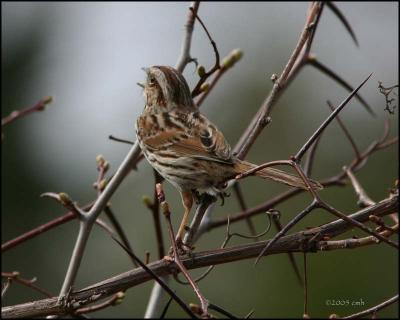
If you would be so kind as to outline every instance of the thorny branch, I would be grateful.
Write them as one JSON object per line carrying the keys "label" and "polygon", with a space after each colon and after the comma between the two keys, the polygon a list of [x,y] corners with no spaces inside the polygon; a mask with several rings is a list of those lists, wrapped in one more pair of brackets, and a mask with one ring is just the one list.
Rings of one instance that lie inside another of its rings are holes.
{"label": "thorny branch", "polygon": [[[282,237],[270,248],[269,254],[275,254],[291,252],[314,252],[321,249],[320,242],[325,237],[333,238],[345,232],[352,227],[345,221],[339,219],[327,224]],[[82,307],[87,304],[92,303],[121,291],[153,279],[151,275],[142,267],[121,274],[70,294],[70,305]],[[256,257],[270,240],[253,243],[243,244],[228,248],[222,249],[209,250],[202,252],[193,253],[188,257],[181,257],[182,264],[188,269],[192,269],[252,258]],[[51,314],[62,314],[66,312],[65,306],[57,304],[57,296],[53,298],[2,308],[2,318],[43,316]],[[396,193],[372,206],[362,209],[351,215],[349,217],[360,222],[367,222],[370,215],[383,216],[388,215],[398,210],[398,194]],[[169,261],[163,259],[151,263],[146,267],[159,276],[173,273],[177,270],[172,267]],[[369,245],[377,244],[374,242]]]}
{"label": "thorny branch", "polygon": [[[368,207],[348,217],[322,201],[310,186],[310,191],[315,200],[291,223],[294,223],[316,207],[321,207],[342,218],[334,222],[311,230],[318,229],[318,233],[313,233],[309,230],[282,237],[289,228],[289,223],[271,240],[225,249],[194,253],[190,260],[182,258],[182,265],[187,269],[245,259],[265,253],[267,247],[271,250],[266,254],[285,252],[290,254],[297,251],[310,252],[317,250],[328,250],[350,248],[377,243],[377,239],[393,244],[388,237],[398,230],[398,224],[390,227],[381,223],[376,232],[367,228],[361,223],[375,217],[374,222],[378,223],[380,215],[392,214],[398,209],[397,202],[392,203],[389,211],[381,210],[380,204],[397,199],[397,194],[376,204],[369,198],[353,174],[364,165],[369,155],[397,142],[398,138],[387,139],[387,134],[379,141],[374,143],[363,153],[359,152],[356,145],[352,143],[357,157],[341,174],[325,180],[323,186],[342,185],[345,178],[349,177],[361,203]],[[272,90],[235,148],[236,155],[243,159],[268,121],[273,106],[304,65],[311,64],[350,90],[354,89],[332,71],[318,62],[309,52],[322,13],[323,3],[315,2],[310,5],[306,24],[300,36],[298,43],[280,76],[273,77],[274,85]],[[68,221],[79,215],[81,220],[79,233],[66,277],[60,294],[61,298],[69,291],[74,281],[91,227],[99,214],[104,209],[107,202],[126,175],[142,158],[137,144],[135,144],[114,176],[102,189],[95,203],[84,210],[74,208],[60,223]],[[207,34],[213,47],[216,57],[216,64],[210,71],[200,75],[200,81],[193,91],[194,95],[203,93],[197,101],[199,107],[224,72],[240,59],[242,52],[234,51],[219,65],[219,54],[215,43],[198,15],[199,2],[193,2],[189,10],[184,39],[176,67],[181,73],[189,62],[195,61],[190,54],[190,49],[194,23],[197,18]],[[115,293],[113,298],[96,306],[77,309],[75,313],[91,312],[112,304],[119,292],[150,279],[146,269],[143,277],[143,267],[124,274],[91,286],[87,291],[69,292],[74,306],[91,303]],[[20,305],[3,308],[2,314],[7,316],[63,314],[70,312],[63,304],[58,304],[60,299],[52,298],[45,301],[41,300],[29,305]],[[309,185],[308,176],[311,171],[314,155],[322,130],[311,138],[293,159],[279,163],[293,166]],[[291,189],[255,208],[242,209],[242,213],[234,216],[228,223],[245,219],[253,215],[267,210],[301,192],[299,189]],[[335,241],[329,240],[320,241],[320,235],[336,236],[350,227],[347,223],[354,224],[373,235],[359,239],[348,239]],[[160,260],[149,264],[149,268],[163,276],[177,271]],[[193,231],[190,237],[198,237],[205,231],[226,224],[226,218],[211,222],[197,232]],[[328,7],[338,16],[357,44],[357,41],[350,25],[335,5],[327,3]],[[297,163],[310,147],[313,146],[304,172]],[[386,104],[390,105],[393,99],[387,97],[396,86],[381,89],[385,91]],[[372,113],[374,112],[357,93],[356,98]],[[340,225],[340,231],[329,233],[329,226]],[[215,74],[209,85],[204,81],[215,72]],[[54,227],[59,223],[50,223],[44,230]],[[7,243],[2,246],[2,251],[12,247]],[[14,246],[25,240],[13,241]],[[97,186],[101,185],[103,180],[99,178]],[[200,217],[192,223],[200,223]],[[347,138],[351,141],[351,136],[346,134]],[[342,129],[346,132],[345,126],[341,125]],[[36,230],[35,236],[41,232]],[[369,214],[366,219],[365,212]]]}

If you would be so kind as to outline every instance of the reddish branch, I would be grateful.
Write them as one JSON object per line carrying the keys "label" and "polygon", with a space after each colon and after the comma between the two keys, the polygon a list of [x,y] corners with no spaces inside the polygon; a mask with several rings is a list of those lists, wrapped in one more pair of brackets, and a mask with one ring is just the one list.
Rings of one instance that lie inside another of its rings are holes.
{"label": "reddish branch", "polygon": [[34,112],[42,111],[46,109],[44,108],[53,101],[53,97],[49,96],[47,96],[37,102],[34,106],[30,107],[20,110],[14,111],[9,115],[6,117],[2,118],[2,127],[20,118],[30,114]]}

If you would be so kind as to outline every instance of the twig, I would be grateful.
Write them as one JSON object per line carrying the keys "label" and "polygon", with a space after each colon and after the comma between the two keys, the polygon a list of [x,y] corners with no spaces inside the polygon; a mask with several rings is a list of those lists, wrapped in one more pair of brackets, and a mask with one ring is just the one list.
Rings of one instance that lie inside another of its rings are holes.
{"label": "twig", "polygon": [[[119,291],[124,290],[155,278],[142,268],[135,269],[121,274],[84,289],[71,293],[70,300],[75,301],[73,305],[79,304],[81,308],[84,304],[98,301]],[[294,234],[285,236],[277,241],[268,254],[274,254],[292,252],[313,252],[317,249],[316,244],[318,240],[315,235],[323,235],[332,238],[345,232],[352,226],[340,219],[339,219],[327,224],[307,230],[303,230]],[[265,246],[267,240],[255,243],[245,244],[223,249],[209,250],[202,252],[192,253],[191,257],[182,258],[182,262],[186,268],[191,269],[246,259],[255,258]],[[2,317],[31,317],[65,313],[65,306],[57,304],[57,297],[48,299],[40,300],[23,304],[5,307],[2,308]],[[375,205],[362,209],[348,217],[361,222],[368,221],[368,217],[372,214],[379,216],[388,215],[398,210],[398,194],[381,201]],[[169,262],[164,259],[150,263],[147,267],[154,273],[160,276],[176,272],[176,268],[173,268]],[[311,239],[314,239],[312,243],[307,242]]]}
{"label": "twig", "polygon": [[72,255],[64,281],[59,295],[60,301],[64,298],[75,280],[82,257],[91,228],[98,216],[104,208],[111,197],[125,177],[130,171],[132,166],[138,158],[140,154],[140,148],[138,143],[136,142],[127,155],[116,172],[107,185],[102,193],[96,200],[92,207],[83,221],[81,221],[78,235]]}
{"label": "twig", "polygon": [[149,199],[145,198],[142,200],[146,203],[145,204],[150,210],[152,214],[155,230],[157,244],[158,252],[158,257],[161,259],[165,254],[164,244],[162,230],[161,225],[159,208],[159,204],[157,196],[157,191],[155,187],[158,183],[162,182],[163,178],[159,175],[157,171],[153,170],[155,184],[154,185],[154,190],[153,192],[154,194],[152,203]]}
{"label": "twig", "polygon": [[245,319],[249,319],[251,317],[255,310],[251,310],[244,318]]}
{"label": "twig", "polygon": [[[121,240],[128,249],[132,251],[132,247],[121,225],[117,219],[114,213],[109,205],[105,205],[107,206],[104,209],[104,211],[114,228]],[[139,267],[138,266],[137,262],[133,259],[131,259],[133,264],[137,267]]]}
{"label": "twig", "polygon": [[351,182],[355,192],[358,197],[358,199],[357,204],[362,207],[366,207],[375,204],[375,202],[370,199],[360,184],[351,170],[345,167],[342,169],[345,171]]}
{"label": "twig", "polygon": [[182,41],[181,52],[177,62],[175,68],[182,73],[185,67],[189,62],[194,61],[190,54],[191,41],[194,28],[195,19],[195,15],[199,9],[200,1],[193,1],[188,9],[193,8],[193,10],[189,10],[187,17],[187,21],[185,25],[185,29],[184,40]]}
{"label": "twig", "polygon": [[[20,277],[20,273],[15,271],[10,273],[8,272],[3,272],[1,273],[2,277],[4,277],[10,280],[17,282],[34,290],[46,296],[47,297],[51,297],[54,295],[34,284],[34,283],[36,281],[36,277],[30,280],[25,279]],[[2,295],[3,297],[3,293],[2,291]],[[3,290],[4,292],[4,287]]]}
{"label": "twig", "polygon": [[[156,184],[162,182],[163,178],[159,175],[157,171],[153,170],[154,177],[154,181],[153,202],[147,196],[143,197],[143,201],[152,213],[153,221],[154,225],[159,259],[163,258],[165,254],[164,242],[162,232],[160,217],[158,197],[157,196]],[[148,303],[146,309],[145,313],[144,318],[154,318],[158,317],[160,310],[162,299],[165,292],[160,285],[156,282],[153,286]],[[167,285],[169,281],[169,277],[165,277],[167,276],[161,278]]]}
{"label": "twig", "polygon": [[168,293],[180,306],[191,318],[196,318],[192,311],[188,308],[186,304],[177,296],[173,290],[158,277],[156,273],[155,273],[144,263],[131,251],[122,244],[118,239],[114,238],[113,238],[128,254],[134,258],[141,267],[155,280],[156,280],[163,289],[168,292]]}
{"label": "twig", "polygon": [[266,254],[269,248],[278,240],[283,236],[296,224],[301,220],[309,213],[313,210],[318,207],[318,205],[317,201],[314,201],[309,205],[292,219],[292,220],[289,221],[287,225],[280,230],[267,244],[264,248],[259,254],[256,259],[254,265],[258,263],[262,256]]}
{"label": "twig", "polygon": [[114,135],[109,135],[108,139],[109,137],[109,139],[114,141],[123,143],[132,145],[135,143],[133,142],[132,141],[119,138],[112,136]]}
{"label": "twig", "polygon": [[[336,240],[320,241],[317,245],[317,249],[322,251],[342,249],[351,249],[369,245],[380,242],[373,236],[367,236],[369,237],[357,238],[353,238],[340,240]],[[399,226],[397,224],[392,227],[381,232],[380,234],[383,236],[388,237],[397,232]]]}
{"label": "twig", "polygon": [[6,283],[3,285],[2,290],[1,296],[3,299],[6,293],[10,287],[12,282],[11,279],[12,278],[7,278]]}
{"label": "twig", "polygon": [[[315,55],[310,54],[307,58],[305,62],[305,63],[310,65],[314,67],[335,81],[350,92],[354,90],[352,86],[350,85],[342,78],[332,70],[318,60]],[[355,97],[365,108],[372,116],[376,117],[376,113],[375,113],[370,105],[363,99],[361,95],[357,94],[356,93]]]}
{"label": "twig", "polygon": [[[237,179],[253,173],[261,168],[276,165],[288,165],[293,167],[297,171],[313,197],[313,202],[298,214],[279,232],[273,238],[260,253],[255,262],[256,265],[260,259],[277,240],[284,235],[296,224],[315,208],[322,208],[358,228],[372,235],[395,248],[398,248],[398,243],[392,241],[383,236],[364,225],[350,218],[325,202],[323,202],[315,191],[310,182],[296,161],[300,161],[302,157],[295,156],[292,161],[275,161],[264,164],[237,176]],[[310,146],[311,137],[306,144],[299,150],[305,151],[301,154],[297,154],[303,155],[306,150],[305,146]],[[321,127],[317,131],[322,132]],[[312,137],[315,137],[315,133]]]}
{"label": "twig", "polygon": [[308,288],[307,269],[307,254],[305,251],[303,254],[304,272],[304,289],[303,287],[304,301],[303,314],[306,315],[308,315]]}
{"label": "twig", "polygon": [[[208,87],[203,93],[197,101],[196,104],[199,108],[202,103],[203,103],[205,99],[212,90],[221,77],[225,72],[231,68],[242,58],[243,54],[243,52],[239,49],[233,49],[227,56],[222,59],[222,63],[216,71],[215,75],[210,83]],[[202,89],[202,85],[209,75],[211,75],[211,69],[208,76],[206,72],[202,76],[203,79],[204,77],[204,81],[198,86],[200,91]],[[213,67],[216,68],[216,65]]]}
{"label": "twig", "polygon": [[214,310],[227,317],[230,319],[237,319],[239,318],[235,316],[231,313],[221,307],[211,303],[210,302],[209,307],[210,309]]}
{"label": "twig", "polygon": [[[247,239],[253,239],[257,242],[257,239],[263,236],[268,233],[271,227],[271,216],[273,217],[276,215],[271,212],[266,212],[267,215],[269,219],[269,223],[265,230],[258,234],[246,235],[245,235],[238,233],[231,233],[230,230],[230,224],[229,215],[227,220],[226,229],[226,233],[225,238],[221,246],[220,247],[221,249],[225,248],[230,240],[233,236],[236,236]],[[202,280],[207,276],[208,276],[213,269],[214,269],[215,265],[210,265],[207,270],[194,280],[195,284]],[[186,282],[179,279],[177,275],[174,277],[177,282],[184,285],[189,285],[190,283],[191,282]]]}
{"label": "twig", "polygon": [[[350,133],[342,121],[339,115],[338,116],[337,114],[336,119],[339,125],[349,141],[356,155],[357,159],[360,159],[361,157],[360,152],[355,142]],[[332,103],[328,100],[327,103],[328,107],[330,108],[332,112],[336,109],[335,108]]]}
{"label": "twig", "polygon": [[385,103],[386,105],[384,110],[388,112],[390,114],[394,114],[394,111],[396,107],[395,105],[391,106],[392,102],[396,100],[393,98],[390,99],[389,96],[390,94],[394,89],[399,87],[399,85],[394,85],[390,87],[387,88],[383,87],[382,82],[380,81],[378,81],[378,88],[381,94],[382,93],[385,97]]}
{"label": "twig", "polygon": [[214,197],[207,194],[203,194],[201,198],[200,202],[197,208],[194,216],[190,225],[189,230],[185,235],[183,242],[184,245],[190,248],[194,242],[201,222],[206,211],[210,205],[211,203],[215,201]]}
{"label": "twig", "polygon": [[[300,274],[299,268],[296,261],[293,253],[292,252],[288,252],[287,254],[289,258],[289,260],[295,273],[297,279],[300,285],[304,285],[303,282],[302,278]],[[272,216],[272,220],[279,233],[281,231],[283,227],[280,221],[279,216],[280,218],[280,212],[279,214],[273,215]]]}
{"label": "twig", "polygon": [[[321,3],[318,3],[320,9],[319,13],[318,13],[313,26],[312,27],[311,34],[308,40],[307,41],[306,45],[303,50],[305,51],[304,54],[301,55],[303,61],[304,59],[303,57],[309,56],[308,55],[311,49],[316,32],[322,13],[325,3],[323,2],[319,2]],[[309,5],[312,6],[312,4]]]}
{"label": "twig", "polygon": [[200,107],[206,98],[215,86],[216,84],[224,73],[225,73],[226,69],[221,67],[213,78],[209,85],[209,86],[205,92],[203,92],[203,93],[196,102],[196,104],[199,108]]}
{"label": "twig", "polygon": [[78,314],[82,314],[89,313],[101,310],[106,308],[110,306],[115,306],[121,303],[125,296],[124,292],[120,291],[112,296],[111,298],[101,303],[91,306],[78,309],[73,313]]}
{"label": "twig", "polygon": [[[65,214],[48,222],[33,229],[13,239],[6,242],[6,243],[2,244],[1,251],[4,252],[18,245],[23,243],[28,240],[33,238],[55,227],[63,224],[76,218],[76,212],[70,211]],[[89,204],[82,208],[85,210],[89,209],[92,204]]]}
{"label": "twig", "polygon": [[[235,193],[239,203],[241,211],[244,212],[247,210],[247,206],[246,206],[245,202],[239,183],[235,183],[233,187]],[[251,234],[254,236],[256,234],[256,230],[252,221],[250,217],[249,217],[245,219]],[[257,240],[258,240],[258,238],[254,239]]]}
{"label": "twig", "polygon": [[[290,189],[255,207],[249,209],[242,213],[241,212],[231,215],[230,222],[237,222],[242,220],[249,216],[261,213],[273,208],[279,204],[287,200],[292,197],[304,192],[304,189]],[[384,148],[386,148],[397,143],[398,141],[398,137],[386,140],[389,132],[387,126],[385,126],[385,132],[379,142],[375,141],[362,152],[359,159],[356,158],[349,163],[347,167],[355,172],[361,169],[370,155]],[[343,178],[344,180],[346,177],[346,173],[342,171],[340,173],[324,180],[320,182],[325,188],[331,186],[344,186]],[[208,231],[223,226],[227,225],[227,218],[223,218],[218,220],[210,221],[202,228],[203,232]]]}
{"label": "twig", "polygon": [[197,285],[193,280],[185,267],[182,263],[181,259],[179,256],[172,225],[170,217],[171,213],[170,214],[168,203],[166,202],[164,193],[161,184],[157,184],[156,186],[158,198],[163,214],[167,221],[168,231],[173,250],[173,260],[179,269],[184,275],[189,282],[200,301],[201,305],[202,312],[202,316],[208,316],[208,307],[209,303],[204,297],[200,291]]}
{"label": "twig", "polygon": [[306,175],[307,176],[311,176],[313,164],[314,164],[314,161],[317,148],[322,137],[322,133],[311,146],[304,164],[304,171]]}
{"label": "twig", "polygon": [[299,162],[303,156],[304,154],[322,132],[329,124],[338,114],[347,104],[364,84],[368,81],[372,74],[372,72],[359,86],[350,93],[347,97],[330,115],[320,126],[298,152],[295,156],[294,159],[295,162]]}
{"label": "twig", "polygon": [[164,319],[166,314],[173,299],[172,300],[172,296],[168,301],[163,310],[160,316],[160,319]]}
{"label": "twig", "polygon": [[391,298],[373,307],[363,311],[347,316],[343,317],[340,318],[342,319],[346,319],[361,318],[368,315],[373,314],[374,314],[378,311],[385,308],[390,305],[394,303],[399,300],[399,295],[397,294]]}
{"label": "twig", "polygon": [[[104,178],[109,169],[110,165],[108,161],[106,161],[102,155],[98,155],[96,158],[97,169],[99,173],[97,179],[96,183],[94,185],[97,191],[97,197],[99,197],[103,191],[107,183],[107,179]],[[122,227],[117,218],[113,212],[110,204],[107,204],[104,209],[104,211],[114,228],[116,232],[126,247],[132,251],[132,248],[126,235]],[[134,259],[131,259],[135,267],[138,267],[138,265]],[[100,219],[96,219],[97,222]]]}
{"label": "twig", "polygon": [[311,6],[305,25],[301,33],[297,44],[280,76],[275,79],[272,90],[265,100],[257,113],[248,127],[242,135],[239,141],[234,148],[234,152],[239,159],[243,159],[246,155],[258,136],[266,125],[273,106],[281,93],[293,76],[291,72],[300,53],[308,38],[312,29],[312,25],[320,11],[319,5],[315,4]]}
{"label": "twig", "polygon": [[203,84],[209,77],[221,68],[220,63],[220,58],[216,43],[212,38],[209,32],[204,24],[198,15],[193,9],[194,8],[190,8],[193,13],[203,28],[213,48],[215,56],[215,62],[214,66],[208,71],[206,73],[204,69],[204,73],[200,75],[200,79],[191,93],[192,99],[201,93],[201,88]]}
{"label": "twig", "polygon": [[[165,290],[160,286],[158,282],[155,282],[152,289],[146,308],[146,310],[144,316],[145,319],[151,319],[159,317],[160,312],[161,308],[161,303],[164,301],[163,298],[165,294]],[[160,279],[167,285],[168,285],[170,278],[169,276],[161,276]]]}
{"label": "twig", "polygon": [[34,106],[30,107],[20,110],[11,112],[10,115],[6,116],[7,117],[2,118],[2,127],[22,117],[30,114],[34,112],[41,111],[45,110],[45,107],[53,101],[53,97],[51,96],[47,96],[37,102]]}

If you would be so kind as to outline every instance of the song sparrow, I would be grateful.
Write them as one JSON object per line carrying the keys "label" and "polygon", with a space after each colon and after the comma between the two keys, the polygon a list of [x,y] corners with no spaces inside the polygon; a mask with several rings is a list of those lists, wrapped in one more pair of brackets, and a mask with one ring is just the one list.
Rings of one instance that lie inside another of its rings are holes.
{"label": "song sparrow", "polygon": [[[234,178],[237,174],[245,172],[257,165],[240,160],[233,155],[230,146],[216,126],[199,112],[193,100],[187,83],[183,76],[174,68],[166,66],[154,66],[144,70],[148,73],[144,87],[145,107],[136,124],[136,135],[144,155],[149,162],[164,178],[175,186],[180,192],[185,210],[182,221],[177,234],[177,242],[182,239],[193,202],[193,193],[204,191],[215,195],[222,192],[228,180]],[[295,187],[307,189],[303,181],[297,176],[272,168],[266,168],[255,173],[255,175],[290,185]],[[317,189],[323,188],[318,182],[311,181]]]}

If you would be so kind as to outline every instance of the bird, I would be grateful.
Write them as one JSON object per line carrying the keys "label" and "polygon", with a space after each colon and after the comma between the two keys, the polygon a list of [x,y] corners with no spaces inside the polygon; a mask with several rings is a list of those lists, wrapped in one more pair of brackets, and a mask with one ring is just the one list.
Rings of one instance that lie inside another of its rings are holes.
{"label": "bird", "polygon": [[[183,217],[175,239],[177,244],[181,244],[196,194],[204,192],[214,196],[224,194],[228,181],[233,179],[238,175],[256,167],[257,165],[237,158],[223,134],[212,122],[199,112],[198,108],[192,98],[188,84],[182,74],[171,66],[153,66],[144,69],[147,76],[143,86],[143,91],[145,106],[136,123],[136,135],[141,149],[146,159],[154,169],[180,192],[184,209]],[[277,169],[268,167],[255,172],[256,176],[286,184],[290,186],[308,190],[307,186],[300,177]],[[310,180],[314,189],[322,189],[321,184],[314,180]]]}

